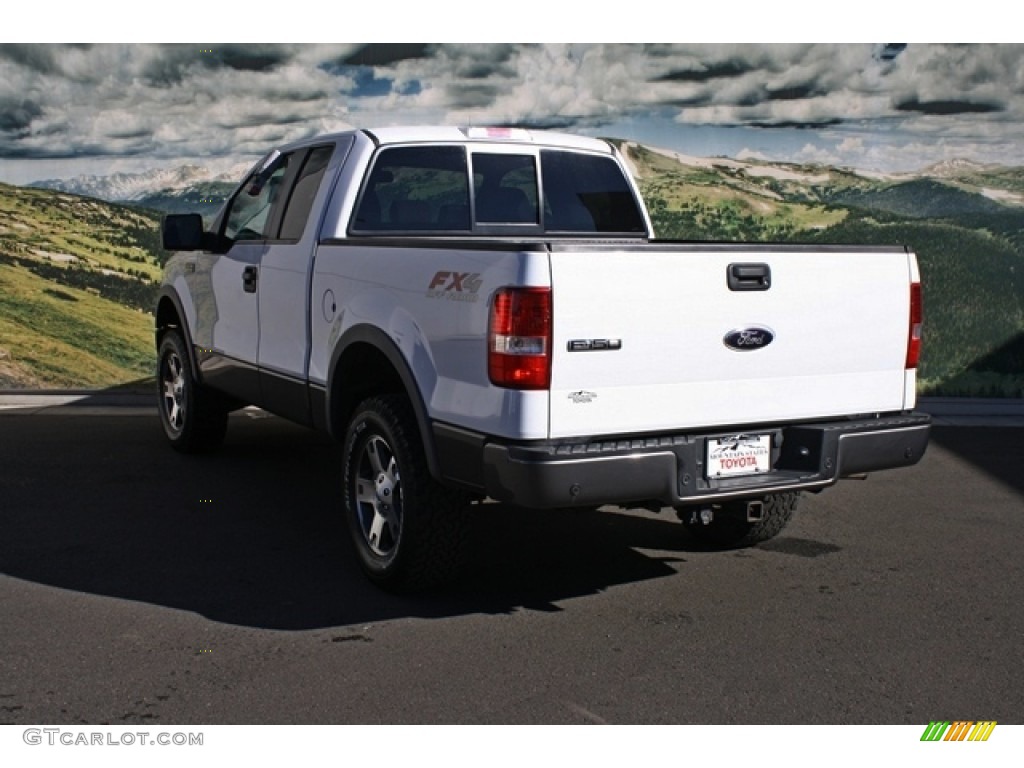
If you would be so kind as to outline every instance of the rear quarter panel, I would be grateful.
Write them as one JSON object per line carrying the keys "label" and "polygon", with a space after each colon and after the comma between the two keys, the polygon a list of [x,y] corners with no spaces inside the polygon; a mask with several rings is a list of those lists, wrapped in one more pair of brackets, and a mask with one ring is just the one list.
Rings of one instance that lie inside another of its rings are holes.
{"label": "rear quarter panel", "polygon": [[[333,351],[350,330],[366,325],[383,330],[395,345],[412,374],[431,419],[483,433],[515,439],[542,439],[548,436],[548,392],[515,392],[491,385],[487,371],[488,314],[494,292],[505,285],[550,286],[547,252],[540,246],[474,243],[445,244],[434,241],[348,241],[324,244],[318,249],[312,289],[312,343],[310,382],[328,387]],[[341,371],[337,375],[358,375],[358,371]]]}

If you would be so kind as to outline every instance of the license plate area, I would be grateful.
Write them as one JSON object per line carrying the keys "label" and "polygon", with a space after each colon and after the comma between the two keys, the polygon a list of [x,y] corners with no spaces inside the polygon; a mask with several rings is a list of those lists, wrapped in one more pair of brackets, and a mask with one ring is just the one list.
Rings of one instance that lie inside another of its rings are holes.
{"label": "license plate area", "polygon": [[772,440],[770,434],[739,434],[714,438],[709,438],[706,442],[706,476],[708,480],[763,474],[771,471]]}

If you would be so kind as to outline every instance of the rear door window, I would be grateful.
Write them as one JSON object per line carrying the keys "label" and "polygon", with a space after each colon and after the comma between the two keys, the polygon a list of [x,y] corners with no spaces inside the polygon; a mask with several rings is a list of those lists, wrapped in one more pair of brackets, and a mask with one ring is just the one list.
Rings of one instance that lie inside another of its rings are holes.
{"label": "rear door window", "polygon": [[334,150],[334,145],[315,147],[308,154],[296,181],[285,211],[279,237],[284,240],[300,240],[308,220],[313,203]]}

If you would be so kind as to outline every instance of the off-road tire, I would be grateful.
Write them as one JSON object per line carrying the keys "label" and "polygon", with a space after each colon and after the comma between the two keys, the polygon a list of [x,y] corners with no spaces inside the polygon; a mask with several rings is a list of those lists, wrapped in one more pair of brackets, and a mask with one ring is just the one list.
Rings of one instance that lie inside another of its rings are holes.
{"label": "off-road tire", "polygon": [[184,339],[177,330],[168,330],[162,336],[158,349],[157,382],[160,418],[163,430],[172,447],[183,453],[198,453],[213,451],[222,444],[226,433],[228,418],[228,406],[219,394],[204,387],[196,381]]}
{"label": "off-road tire", "polygon": [[441,486],[431,475],[428,469],[416,420],[408,399],[400,395],[380,395],[365,400],[356,409],[345,435],[343,457],[344,512],[359,565],[371,582],[389,591],[410,592],[435,588],[450,581],[458,572],[467,534],[470,497],[466,493]]}
{"label": "off-road tire", "polygon": [[772,539],[782,531],[792,518],[796,510],[800,495],[799,491],[767,495],[763,498],[764,516],[760,521],[752,522],[746,521],[746,502],[729,502],[716,509],[713,520],[707,526],[701,522],[699,510],[692,508],[682,508],[676,511],[687,531],[694,539],[712,548],[730,549],[748,547]]}

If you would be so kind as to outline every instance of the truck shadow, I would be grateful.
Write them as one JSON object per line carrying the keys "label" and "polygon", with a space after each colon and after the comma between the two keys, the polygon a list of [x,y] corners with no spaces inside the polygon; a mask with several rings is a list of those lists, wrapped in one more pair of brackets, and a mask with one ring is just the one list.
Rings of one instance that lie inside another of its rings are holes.
{"label": "truck shadow", "polygon": [[670,513],[660,517],[589,511],[528,512],[494,504],[481,505],[475,519],[464,577],[446,590],[430,595],[391,596],[371,586],[358,571],[340,516],[338,447],[327,438],[256,411],[234,413],[227,443],[220,452],[203,457],[182,456],[167,448],[154,414],[108,418],[59,414],[3,418],[7,448],[0,448],[5,474],[0,520],[0,570],[12,577],[61,588],[191,611],[220,622],[255,627],[294,630],[361,624],[403,617],[441,617],[478,613],[506,613],[522,609],[557,610],[560,600],[601,592],[615,585],[675,575],[679,563],[699,552]]}
{"label": "truck shadow", "polygon": [[[198,613],[215,621],[251,627],[300,630],[363,624],[405,617],[438,618],[479,613],[500,614],[523,610],[558,611],[563,600],[600,593],[618,585],[674,576],[706,550],[688,538],[671,512],[622,514],[592,510],[523,511],[496,504],[481,505],[475,517],[466,565],[461,579],[445,590],[426,595],[392,596],[372,587],[357,569],[340,514],[340,450],[330,439],[255,410],[235,413],[225,448],[212,456],[181,456],[167,447],[153,412],[108,417],[87,414],[106,402],[90,397],[80,405],[30,417],[4,417],[0,447],[0,573],[32,582]],[[1020,429],[935,428],[932,440],[1024,495],[1024,476],[1020,472]],[[760,547],[765,551],[807,557],[828,555],[836,548],[814,541],[782,537]],[[142,394],[138,406],[153,402]]]}
{"label": "truck shadow", "polygon": [[934,426],[931,433],[931,442],[968,462],[975,468],[1012,488],[1024,498],[1024,474],[1021,470],[1021,461],[1024,456],[1024,427],[948,427]]}

